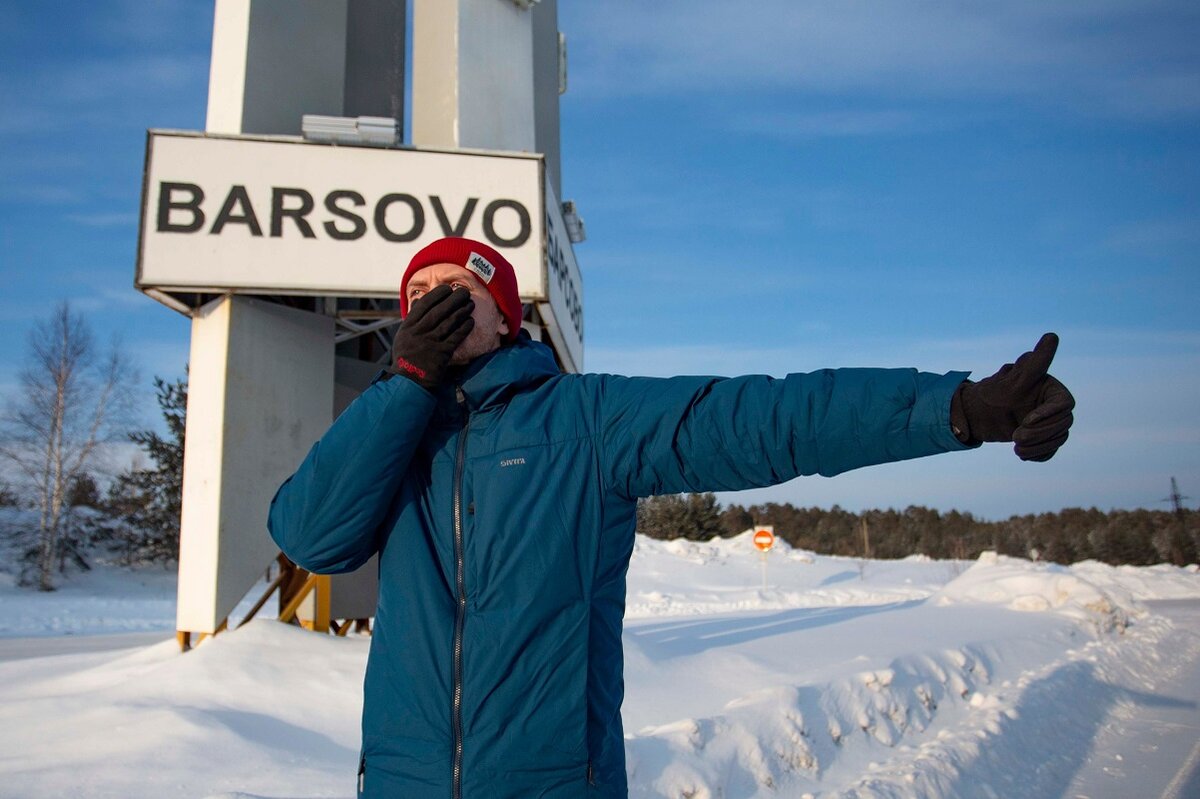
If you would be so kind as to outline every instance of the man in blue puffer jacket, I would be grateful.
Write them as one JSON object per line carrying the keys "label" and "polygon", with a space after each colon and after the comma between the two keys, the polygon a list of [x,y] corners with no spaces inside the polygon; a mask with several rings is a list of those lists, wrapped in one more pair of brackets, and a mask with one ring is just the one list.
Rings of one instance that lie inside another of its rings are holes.
{"label": "man in blue puffer jacket", "polygon": [[1046,371],[1057,340],[1052,336],[991,378],[972,384],[961,371],[940,376],[911,370],[845,369],[786,376],[644,378],[560,374],[550,350],[520,332],[521,305],[511,264],[486,244],[458,238],[436,241],[414,256],[401,283],[402,325],[393,347],[393,379],[378,380],[344,411],[272,502],[268,527],[279,546],[296,564],[320,574],[350,571],[379,554],[379,600],[365,684],[359,796],[452,799],[568,799],[627,796],[620,708],[623,695],[622,617],[637,498],[667,493],[735,490],[776,484],[801,475],[834,475],[854,468],[967,448],[982,441],[1015,440],[1018,456],[1045,461],[1066,440],[1074,400]]}

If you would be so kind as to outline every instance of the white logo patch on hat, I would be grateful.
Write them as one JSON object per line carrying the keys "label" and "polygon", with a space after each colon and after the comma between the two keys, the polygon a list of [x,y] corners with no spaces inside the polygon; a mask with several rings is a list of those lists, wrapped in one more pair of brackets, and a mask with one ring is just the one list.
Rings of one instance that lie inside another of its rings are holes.
{"label": "white logo patch on hat", "polygon": [[475,252],[471,252],[464,267],[475,273],[485,284],[489,284],[495,272],[495,267],[483,256]]}

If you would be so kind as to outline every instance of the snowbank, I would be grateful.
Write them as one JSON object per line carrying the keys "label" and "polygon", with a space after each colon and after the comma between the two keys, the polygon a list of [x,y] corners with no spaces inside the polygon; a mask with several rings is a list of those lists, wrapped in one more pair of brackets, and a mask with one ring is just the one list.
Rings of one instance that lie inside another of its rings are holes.
{"label": "snowbank", "polygon": [[[767,587],[763,589],[763,559],[746,539],[662,542],[639,538],[629,577],[624,722],[633,798],[754,799],[807,796],[894,799],[990,796],[1057,797],[1088,754],[1110,710],[1143,700],[1169,675],[1195,669],[1200,656],[1200,625],[1174,626],[1146,600],[1200,596],[1200,573],[1167,567],[1113,568],[1090,562],[1065,568],[990,555],[972,564],[915,558],[884,562],[818,556],[779,544],[766,558]],[[362,682],[369,639],[320,636],[268,621],[257,621],[180,654],[171,641],[148,649],[0,662],[0,796],[142,799],[179,796],[237,799],[353,796]],[[135,629],[156,614],[166,630],[173,623],[173,585],[141,585],[101,569],[97,575],[50,595],[0,586],[10,630],[88,629],[93,617],[108,629]]]}
{"label": "snowbank", "polygon": [[697,542],[680,539],[662,541],[638,536],[628,578],[626,619],[636,619],[778,609],[875,605],[926,598],[966,566],[961,562],[933,561],[919,556],[899,561],[878,561],[822,556],[792,547],[780,537],[765,556],[752,544],[752,532],[731,538]]}
{"label": "snowbank", "polygon": [[1119,579],[1108,579],[1103,589],[1082,575],[1090,572],[1048,563],[1036,563],[986,552],[964,573],[944,586],[934,596],[933,600],[939,607],[962,602],[994,604],[1014,610],[1030,612],[1051,611],[1079,621],[1093,624],[1102,630],[1125,630],[1132,616],[1143,615],[1145,611]]}
{"label": "snowbank", "polygon": [[1200,598],[1200,581],[1196,564],[1184,568],[1163,564],[1148,567],[1112,566],[1091,559],[1077,563],[1070,567],[1073,573],[1106,590],[1117,589],[1126,592],[1136,600],[1142,601],[1147,600],[1189,599]]}
{"label": "snowbank", "polygon": [[182,655],[173,640],[133,652],[66,656],[0,663],[0,740],[7,755],[0,768],[0,795],[18,797],[135,797],[200,796],[224,792],[247,792],[273,796],[351,796],[357,761],[362,680],[368,640],[315,635],[274,621],[255,621],[240,629],[217,637]]}

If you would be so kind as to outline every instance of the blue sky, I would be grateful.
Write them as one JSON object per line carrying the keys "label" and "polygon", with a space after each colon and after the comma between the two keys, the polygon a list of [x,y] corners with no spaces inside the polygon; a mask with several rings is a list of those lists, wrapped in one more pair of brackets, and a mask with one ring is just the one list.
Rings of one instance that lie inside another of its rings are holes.
{"label": "blue sky", "polygon": [[[590,238],[575,249],[584,275],[588,370],[641,374],[787,372],[834,366],[913,366],[932,371],[967,369],[985,376],[1053,329],[1063,337],[1054,370],[1078,396],[1077,423],[1067,447],[1048,464],[1021,464],[1005,446],[864,470],[830,480],[814,478],[722,499],[862,508],[923,504],[995,517],[1072,506],[1161,507],[1173,474],[1186,494],[1200,495],[1200,48],[1200,5],[1144,0],[965,2],[873,2],[562,1],[559,14],[570,52],[570,89],[562,98],[564,195],[577,201]],[[12,392],[30,323],[69,298],[102,334],[118,333],[141,366],[148,399],[151,375],[179,376],[187,359],[188,320],[132,290],[145,128],[203,129],[213,6],[200,0],[3,3],[0,21],[0,392]]]}

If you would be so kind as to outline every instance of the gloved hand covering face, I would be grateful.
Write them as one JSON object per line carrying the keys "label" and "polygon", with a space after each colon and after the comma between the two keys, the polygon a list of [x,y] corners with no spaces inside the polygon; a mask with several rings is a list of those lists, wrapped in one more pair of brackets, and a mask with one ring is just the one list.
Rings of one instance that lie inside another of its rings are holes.
{"label": "gloved hand covering face", "polygon": [[392,348],[392,372],[410,378],[428,390],[433,391],[440,382],[452,355],[474,327],[473,315],[474,303],[469,292],[464,290],[453,290],[450,285],[443,284],[434,288],[413,302],[407,316],[395,335]]}
{"label": "gloved hand covering face", "polygon": [[1014,441],[1016,454],[1023,460],[1048,461],[1067,439],[1073,420],[1074,398],[1066,387],[1047,372],[1060,342],[1056,333],[1046,333],[1032,351],[1022,354],[1014,363],[1006,364],[995,374],[978,382],[964,381],[951,401],[951,425],[957,438],[964,443]]}

